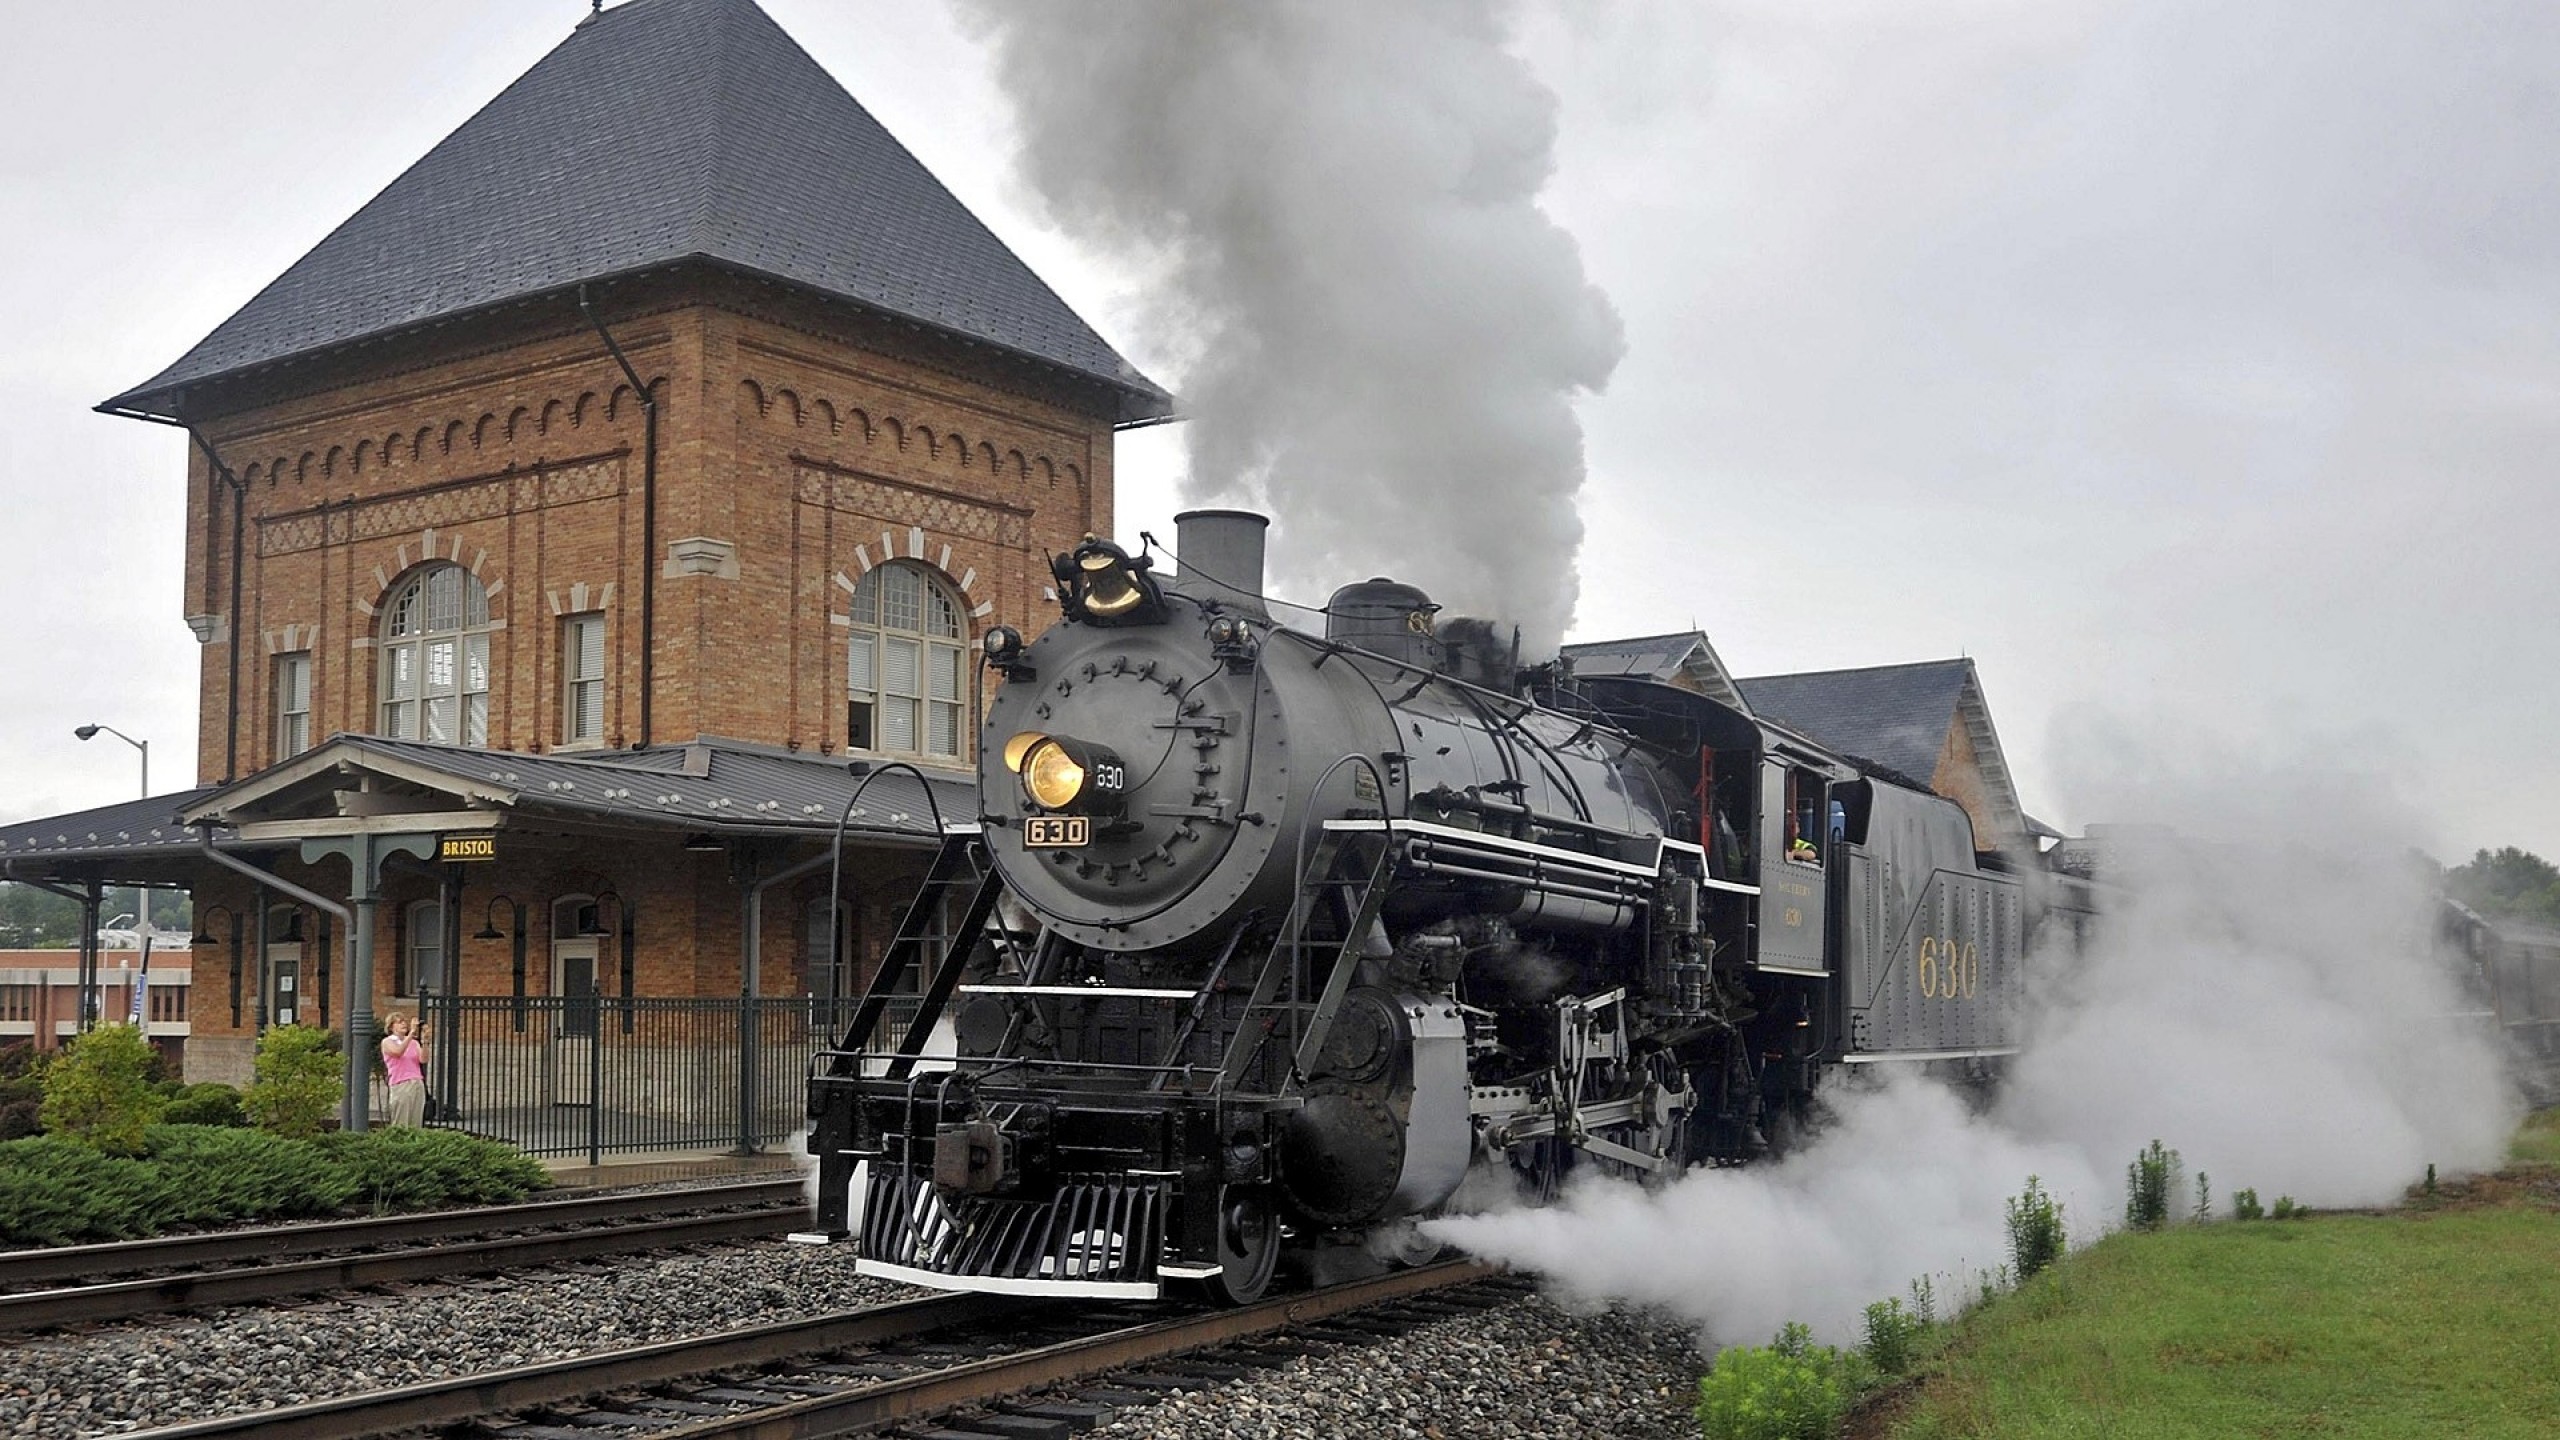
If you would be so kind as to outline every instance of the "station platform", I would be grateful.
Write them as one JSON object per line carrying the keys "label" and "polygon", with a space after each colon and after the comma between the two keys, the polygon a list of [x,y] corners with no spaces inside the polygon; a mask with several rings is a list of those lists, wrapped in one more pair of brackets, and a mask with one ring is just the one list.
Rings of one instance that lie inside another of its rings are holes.
{"label": "station platform", "polygon": [[814,1166],[814,1158],[801,1151],[776,1148],[752,1154],[706,1151],[649,1153],[609,1159],[599,1165],[588,1165],[583,1157],[556,1157],[543,1160],[557,1190],[600,1189],[672,1183],[706,1183],[732,1179],[775,1178],[805,1173]]}

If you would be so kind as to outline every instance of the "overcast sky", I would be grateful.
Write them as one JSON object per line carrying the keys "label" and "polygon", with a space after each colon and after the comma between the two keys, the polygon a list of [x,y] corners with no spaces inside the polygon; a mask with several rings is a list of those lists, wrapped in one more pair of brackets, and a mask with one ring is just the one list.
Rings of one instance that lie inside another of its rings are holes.
{"label": "overcast sky", "polygon": [[[2551,482],[2559,430],[2560,8],[2544,3],[2063,3],[2059,0],[1528,6],[1516,45],[1558,97],[1558,164],[1544,201],[1623,320],[1627,347],[1605,393],[1579,404],[1590,465],[1576,639],[1701,626],[1739,674],[1974,656],[2029,809],[2072,828],[2137,812],[2150,765],[2240,775],[2275,764],[2395,791],[2418,843],[2447,859],[2508,842],[2560,857],[2560,495]],[[0,819],[110,802],[133,793],[134,751],[69,732],[94,719],[152,741],[155,790],[191,781],[198,649],[181,622],[183,437],[88,409],[172,360],[553,45],[586,8],[570,0],[360,6],[311,0],[20,4],[1,66],[0,511]],[[1146,332],[1143,282],[1049,225],[1010,172],[1010,118],[982,49],[935,3],[765,0],[774,16],[1110,339],[1178,390],[1178,341]],[[1183,448],[1161,429],[1122,441],[1120,533],[1168,529]]]}

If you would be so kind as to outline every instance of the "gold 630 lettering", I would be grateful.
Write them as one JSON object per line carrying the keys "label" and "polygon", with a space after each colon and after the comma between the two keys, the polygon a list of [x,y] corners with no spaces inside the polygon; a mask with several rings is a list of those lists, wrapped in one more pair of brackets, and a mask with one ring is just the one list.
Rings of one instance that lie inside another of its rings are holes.
{"label": "gold 630 lettering", "polygon": [[1960,945],[1951,938],[1925,937],[1920,941],[1917,966],[1921,994],[1927,998],[1970,999],[1978,993],[1980,974],[1979,947],[1970,941]]}

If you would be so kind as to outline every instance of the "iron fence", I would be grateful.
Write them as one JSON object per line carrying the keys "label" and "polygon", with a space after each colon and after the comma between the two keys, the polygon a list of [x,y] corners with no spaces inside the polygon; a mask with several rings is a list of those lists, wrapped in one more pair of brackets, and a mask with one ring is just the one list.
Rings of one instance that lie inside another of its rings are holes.
{"label": "iron fence", "polygon": [[780,1142],[805,1128],[806,1078],[812,1056],[835,1041],[857,1003],[808,998],[712,999],[468,996],[429,996],[418,1006],[428,1028],[430,1124],[500,1139],[538,1156],[585,1153],[592,1163],[604,1154],[666,1150],[755,1149]]}

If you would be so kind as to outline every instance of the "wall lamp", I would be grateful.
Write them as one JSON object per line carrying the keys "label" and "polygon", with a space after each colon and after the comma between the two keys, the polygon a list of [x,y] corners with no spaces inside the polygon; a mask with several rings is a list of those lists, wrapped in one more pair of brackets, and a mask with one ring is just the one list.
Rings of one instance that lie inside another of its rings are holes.
{"label": "wall lamp", "polygon": [[484,925],[471,938],[480,942],[510,938],[498,929],[497,918],[500,906],[508,906],[511,915],[513,947],[511,977],[513,1030],[520,1034],[524,1032],[527,1018],[527,951],[526,910],[523,903],[503,893],[491,896],[484,911]]}
{"label": "wall lamp", "polygon": [[243,956],[241,913],[219,902],[197,908],[197,929],[189,941],[192,948],[206,948],[222,943],[211,931],[209,922],[217,911],[225,918],[231,947],[229,973],[231,1023],[235,1029],[240,1025],[243,993]]}

